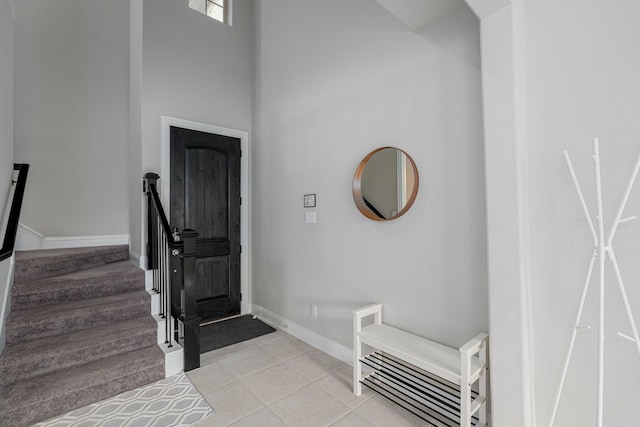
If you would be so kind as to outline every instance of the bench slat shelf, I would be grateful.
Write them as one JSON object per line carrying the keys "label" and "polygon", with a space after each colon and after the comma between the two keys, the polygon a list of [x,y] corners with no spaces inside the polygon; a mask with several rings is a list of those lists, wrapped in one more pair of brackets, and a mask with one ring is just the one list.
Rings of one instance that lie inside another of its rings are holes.
{"label": "bench slat shelf", "polygon": [[[376,350],[362,358],[363,364],[375,370],[364,376],[361,383],[408,410],[431,424],[453,427],[460,425],[460,387],[387,354]],[[478,425],[478,417],[473,417],[472,425]],[[477,397],[478,393],[472,390],[472,397]],[[480,398],[474,401],[480,403]]]}
{"label": "bench slat shelf", "polygon": [[[373,304],[354,311],[354,394],[360,395],[363,384],[427,421],[439,426],[451,427],[456,426],[487,426],[487,392],[486,373],[488,366],[488,336],[482,333],[457,350],[382,323],[382,304]],[[362,319],[374,315],[374,324],[362,327]],[[373,352],[362,355],[362,344],[374,348]],[[364,372],[365,365],[369,371]]]}
{"label": "bench slat shelf", "polygon": [[362,380],[362,384],[368,387],[379,394],[411,412],[418,417],[438,427],[455,427],[459,424],[454,420],[449,419],[447,416],[443,415],[442,411],[433,408],[432,406],[423,404],[409,395],[401,393],[396,389],[387,385],[383,382],[378,380],[372,375]]}

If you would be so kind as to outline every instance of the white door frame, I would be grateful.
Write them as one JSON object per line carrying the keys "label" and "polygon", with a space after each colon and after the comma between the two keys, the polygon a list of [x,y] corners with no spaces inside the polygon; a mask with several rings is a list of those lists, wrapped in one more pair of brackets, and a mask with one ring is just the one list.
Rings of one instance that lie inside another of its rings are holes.
{"label": "white door frame", "polygon": [[[170,130],[171,126],[232,137],[239,138],[241,142],[241,195],[242,203],[240,211],[241,219],[241,242],[242,250],[240,258],[241,292],[242,296],[241,305],[241,314],[247,314],[251,312],[250,262],[249,229],[250,220],[249,215],[249,136],[248,132],[166,116],[161,116],[161,147],[160,196],[163,206],[170,207]],[[166,210],[166,214],[170,223],[170,211]]]}

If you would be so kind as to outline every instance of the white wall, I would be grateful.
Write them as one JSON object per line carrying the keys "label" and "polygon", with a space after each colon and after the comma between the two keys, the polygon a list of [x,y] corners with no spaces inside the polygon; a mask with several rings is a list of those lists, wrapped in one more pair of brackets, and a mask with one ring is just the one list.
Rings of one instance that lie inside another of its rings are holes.
{"label": "white wall", "polygon": [[46,236],[119,235],[129,234],[127,161],[129,82],[129,4],[128,0],[99,1],[60,0],[55,2],[44,0],[22,0],[17,3],[15,58],[15,157],[17,161],[31,164],[28,186],[23,207],[22,222]]}
{"label": "white wall", "polygon": [[[11,202],[8,198],[13,172],[13,113],[14,39],[14,27],[13,4],[12,0],[0,0],[0,225],[0,243],[4,240],[6,219],[4,215]],[[10,284],[8,278],[8,274],[11,268],[11,258],[0,263],[0,354],[5,344],[4,324],[5,316],[6,298]]]}
{"label": "white wall", "polygon": [[130,252],[136,257],[140,257],[143,253],[142,231],[143,216],[147,213],[142,209],[143,203],[142,182],[143,171],[142,166],[142,110],[143,48],[143,14],[144,0],[130,0],[130,56],[129,105],[129,210]]}
{"label": "white wall", "polygon": [[[226,25],[190,9],[187,1],[163,0],[144,1],[143,19],[142,110],[141,147],[142,173],[151,172],[160,173],[160,117],[163,115],[250,132],[251,128],[252,110],[253,2],[249,0],[234,0],[233,5],[233,26]],[[132,234],[140,235],[141,230],[132,230]],[[131,247],[135,251],[142,251],[142,248]],[[160,177],[160,186],[164,177]]]}
{"label": "white wall", "polygon": [[[591,212],[595,218],[595,199],[591,141],[593,137],[600,137],[605,220],[608,231],[640,149],[640,59],[638,52],[640,4],[634,0],[603,2],[592,0],[526,0],[525,5],[527,124],[531,241],[530,245],[534,342],[536,409],[538,425],[548,425],[574,322],[592,248],[591,237],[562,156],[562,150],[567,149],[571,156]],[[617,332],[632,334],[611,268],[607,267],[606,281],[604,425],[621,427],[638,425],[636,410],[640,388],[640,356],[634,344],[616,336]],[[555,425],[595,425],[597,332],[597,272],[586,301],[582,324],[592,326],[592,330],[579,333]],[[640,223],[636,221],[620,225],[614,246],[636,322],[640,322],[640,266],[637,255],[640,248]],[[636,184],[624,216],[637,215],[640,210],[640,183]]]}
{"label": "white wall", "polygon": [[[13,157],[14,146],[13,141],[14,137],[13,126],[13,107],[14,91],[13,87],[14,65],[14,25],[13,4],[12,0],[0,0],[0,239],[3,239],[5,222],[4,213],[7,208],[9,191],[13,174]],[[1,273],[0,270],[0,277],[4,277]]]}
{"label": "white wall", "polygon": [[[483,152],[478,21],[468,8],[415,34],[376,3],[362,0],[325,2],[274,0],[258,4],[256,121],[253,156],[253,302],[312,331],[351,348],[351,309],[373,301],[384,302],[386,322],[456,347],[488,327]],[[386,223],[373,222],[360,214],[352,200],[351,185],[356,166],[369,151],[388,144],[405,150],[415,159],[420,175],[420,191],[411,211],[399,219]],[[317,193],[317,225],[304,224],[303,194]],[[309,304],[318,304],[318,319],[310,317]]]}

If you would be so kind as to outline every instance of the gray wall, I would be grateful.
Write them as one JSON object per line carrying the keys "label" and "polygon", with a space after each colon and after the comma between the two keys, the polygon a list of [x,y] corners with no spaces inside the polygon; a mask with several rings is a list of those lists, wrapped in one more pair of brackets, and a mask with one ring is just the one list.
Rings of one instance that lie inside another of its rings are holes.
{"label": "gray wall", "polygon": [[17,15],[15,39],[15,156],[17,161],[31,163],[29,184],[24,203],[21,222],[47,236],[60,236],[128,234],[128,164],[129,42],[129,4],[128,0],[96,1],[62,0],[54,2],[43,0],[22,0],[17,3]]}
{"label": "gray wall", "polygon": [[[593,137],[600,137],[605,228],[608,233],[640,150],[640,57],[638,53],[640,3],[634,0],[611,2],[568,0],[560,2],[550,0],[526,1],[526,22],[527,124],[531,244],[531,278],[537,425],[548,425],[556,392],[565,360],[592,249],[592,239],[562,155],[564,148],[569,151],[594,220],[596,213],[593,164],[591,158]],[[618,337],[617,332],[633,335],[615,279],[607,260],[605,303],[605,361],[604,426],[638,426],[636,410],[640,388],[640,356],[634,344]],[[585,303],[582,324],[593,328],[579,332],[555,425],[595,425],[597,336],[597,269]],[[637,259],[640,243],[640,223],[636,221],[621,224],[613,242],[636,324],[640,321],[640,264]],[[623,217],[637,215],[640,210],[640,183],[636,182]]]}
{"label": "gray wall", "polygon": [[[6,218],[4,218],[4,214],[10,203],[8,198],[12,175],[13,163],[13,77],[14,55],[14,29],[13,6],[9,0],[0,0],[0,241],[4,239]],[[10,260],[0,261],[0,353],[4,348],[5,344],[4,317],[9,314],[5,312],[5,307],[9,284],[7,280],[10,267]]]}
{"label": "gray wall", "polygon": [[[252,109],[253,1],[248,0],[234,0],[233,27],[228,26],[190,9],[187,1],[165,0],[144,1],[143,20],[142,109],[141,146],[142,172],[160,172],[160,119],[162,115],[245,131],[251,131]],[[133,252],[140,253],[143,248],[132,246]],[[132,230],[132,235],[140,235],[142,230]],[[134,237],[132,243],[140,240]]]}
{"label": "gray wall", "polygon": [[[384,302],[386,322],[455,347],[488,328],[488,322],[482,122],[479,53],[479,29],[477,19],[467,7],[415,34],[373,1],[315,1],[276,0],[258,3],[256,122],[253,156],[253,303],[351,348],[351,310],[372,301]],[[406,150],[416,162],[420,175],[420,193],[411,211],[397,220],[386,223],[370,221],[358,212],[351,194],[352,177],[361,159],[374,148],[389,145]],[[303,194],[317,193],[317,224],[304,224]],[[310,304],[318,304],[318,318],[310,317]]]}
{"label": "gray wall", "polygon": [[130,0],[130,62],[129,101],[129,218],[130,240],[130,252],[138,257],[142,255],[142,231],[143,217],[146,213],[143,209],[142,178],[143,174],[142,163],[142,101],[143,25],[143,14],[144,0]]}
{"label": "gray wall", "polygon": [[[13,128],[13,104],[14,92],[13,87],[14,65],[14,27],[13,8],[10,0],[0,0],[0,236],[4,236],[4,214],[11,182],[13,166],[14,137]],[[5,279],[0,270],[0,283]]]}

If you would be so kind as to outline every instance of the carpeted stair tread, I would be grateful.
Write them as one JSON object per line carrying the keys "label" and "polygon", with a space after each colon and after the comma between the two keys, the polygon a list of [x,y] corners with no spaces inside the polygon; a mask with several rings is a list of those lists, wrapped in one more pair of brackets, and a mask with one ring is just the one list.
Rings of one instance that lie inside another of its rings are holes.
{"label": "carpeted stair tread", "polygon": [[141,349],[105,358],[5,386],[0,387],[0,426],[8,426],[17,427],[29,425],[106,398],[164,378],[164,353],[155,345]]}
{"label": "carpeted stair tread", "polygon": [[12,311],[7,318],[6,325],[7,344],[49,336],[64,332],[69,333],[73,331],[104,325],[112,322],[144,316],[150,312],[150,297],[146,290],[134,292],[107,296],[21,310]]}
{"label": "carpeted stair tread", "polygon": [[17,310],[33,308],[39,306],[64,301],[71,301],[111,295],[118,293],[126,293],[144,289],[144,272],[129,261],[119,261],[106,265],[31,281],[14,284],[12,288],[12,309]]}
{"label": "carpeted stair tread", "polygon": [[157,345],[157,323],[150,314],[151,296],[145,289],[145,273],[129,262],[128,245],[117,246],[29,251],[17,253],[12,290],[12,309],[5,322],[7,347],[0,356],[0,426],[20,427],[29,425],[164,378],[164,353]]}
{"label": "carpeted stair tread", "polygon": [[129,259],[128,245],[116,245],[108,246],[81,248],[50,249],[16,252],[16,261],[14,275],[14,282],[18,283],[91,268],[110,263]]}
{"label": "carpeted stair tread", "polygon": [[46,337],[18,343],[8,346],[0,357],[0,385],[8,384],[79,364],[120,353],[127,352],[153,345],[157,342],[157,323],[150,315],[143,317],[79,331],[72,334],[65,334]]}

